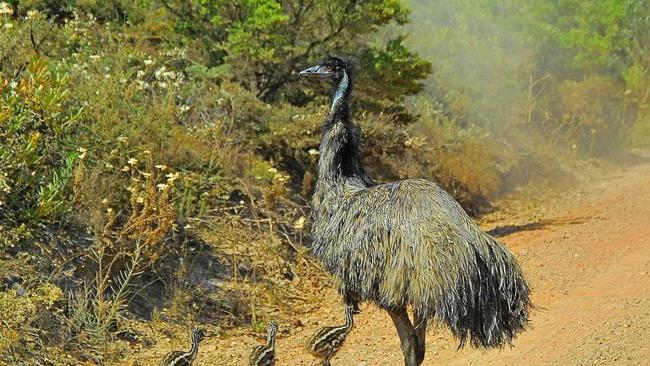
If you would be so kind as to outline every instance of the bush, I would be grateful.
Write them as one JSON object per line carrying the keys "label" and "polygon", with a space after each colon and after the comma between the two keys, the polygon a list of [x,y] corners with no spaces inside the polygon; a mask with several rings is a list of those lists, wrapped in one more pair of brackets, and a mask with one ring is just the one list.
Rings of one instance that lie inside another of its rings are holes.
{"label": "bush", "polygon": [[62,290],[55,285],[44,283],[32,289],[10,289],[6,291],[0,292],[0,316],[3,320],[3,325],[0,331],[0,360],[12,363],[23,357],[19,355],[32,352],[37,348],[40,342],[38,337],[43,336],[43,330],[39,328],[38,320],[52,315],[59,310],[56,308],[63,296]]}
{"label": "bush", "polygon": [[17,81],[5,82],[0,92],[0,136],[2,140],[0,147],[0,164],[3,168],[0,180],[0,216],[6,229],[11,230],[23,224],[51,223],[62,218],[71,208],[72,179],[82,157],[84,151],[77,149],[76,137],[82,131],[81,118],[82,109],[74,104],[70,92],[68,75],[47,64],[43,59],[35,58],[28,65],[24,76]]}
{"label": "bush", "polygon": [[626,133],[625,126],[625,116],[621,108],[621,97],[617,93],[617,86],[611,79],[594,76],[580,81],[566,81],[559,86],[558,94],[562,101],[562,117],[553,131],[556,138],[565,141],[575,152],[586,155],[606,155],[622,147],[622,142]]}

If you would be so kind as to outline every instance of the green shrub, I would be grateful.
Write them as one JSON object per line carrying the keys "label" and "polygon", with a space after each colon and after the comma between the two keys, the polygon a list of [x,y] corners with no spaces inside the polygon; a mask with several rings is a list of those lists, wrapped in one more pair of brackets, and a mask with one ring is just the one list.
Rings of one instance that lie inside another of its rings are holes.
{"label": "green shrub", "polygon": [[3,325],[0,329],[0,360],[7,362],[15,361],[15,358],[22,359],[23,355],[30,353],[38,347],[40,331],[36,322],[47,313],[56,312],[56,305],[62,300],[63,294],[61,289],[54,285],[45,283],[31,289],[11,289],[7,291],[0,292],[0,316],[3,320]]}
{"label": "green shrub", "polygon": [[70,195],[72,191],[71,182],[75,169],[83,157],[83,151],[79,150],[75,138],[80,133],[82,109],[74,104],[71,96],[68,75],[56,69],[41,59],[35,58],[30,62],[22,78],[8,83],[0,91],[0,139],[0,164],[2,171],[0,198],[0,216],[7,227],[14,227],[22,224],[51,223],[62,218],[71,208]]}

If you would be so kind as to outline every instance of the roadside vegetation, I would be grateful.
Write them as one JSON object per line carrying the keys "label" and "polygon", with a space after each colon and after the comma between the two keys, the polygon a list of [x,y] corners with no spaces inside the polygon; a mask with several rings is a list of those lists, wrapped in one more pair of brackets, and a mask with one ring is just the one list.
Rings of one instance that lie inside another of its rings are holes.
{"label": "roadside vegetation", "polygon": [[16,0],[0,3],[0,319],[0,362],[12,364],[96,364],[127,361],[133,357],[133,341],[143,348],[172,333],[182,339],[192,323],[224,331],[241,326],[263,331],[266,322],[318,304],[320,288],[332,285],[309,254],[309,199],[314,183],[321,123],[327,110],[328,89],[297,78],[297,72],[327,53],[355,56],[359,61],[354,116],[362,131],[364,161],[378,181],[420,176],[437,181],[474,216],[490,211],[493,200],[529,185],[557,185],[570,179],[567,159],[615,159],[633,147],[650,147],[650,6],[646,0],[586,1],[474,0],[462,3],[416,0],[323,1],[282,0],[208,1],[186,0]]}

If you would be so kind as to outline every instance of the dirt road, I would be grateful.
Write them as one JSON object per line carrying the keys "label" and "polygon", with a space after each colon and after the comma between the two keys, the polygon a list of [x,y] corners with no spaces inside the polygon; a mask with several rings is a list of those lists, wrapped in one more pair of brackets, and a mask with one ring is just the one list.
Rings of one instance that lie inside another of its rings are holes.
{"label": "dirt road", "polygon": [[[532,323],[530,329],[517,338],[512,349],[494,350],[456,349],[457,344],[443,327],[433,328],[428,332],[426,365],[650,365],[650,163],[645,163],[619,169],[585,184],[583,188],[549,201],[534,211],[484,224],[486,229],[509,225],[514,232],[501,238],[519,259],[534,290],[533,299],[538,308],[531,315]],[[356,320],[355,328],[348,338],[344,347],[332,361],[332,365],[403,365],[401,351],[392,323],[387,315],[373,306],[366,306]],[[293,327],[278,338],[278,365],[317,365],[316,361],[303,350],[304,343],[318,326],[340,323],[341,313],[338,297],[331,291],[323,295],[322,308],[301,320],[305,327]],[[210,341],[196,363],[208,365],[218,359],[228,364],[245,364],[250,347],[260,340],[247,336]]]}

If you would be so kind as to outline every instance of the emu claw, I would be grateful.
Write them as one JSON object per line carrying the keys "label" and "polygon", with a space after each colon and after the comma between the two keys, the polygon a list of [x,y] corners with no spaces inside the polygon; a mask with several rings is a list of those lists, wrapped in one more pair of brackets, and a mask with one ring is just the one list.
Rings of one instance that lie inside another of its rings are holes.
{"label": "emu claw", "polygon": [[361,312],[359,305],[360,302],[357,300],[357,296],[350,292],[345,292],[343,299],[346,306],[352,306],[353,308],[353,314],[360,314]]}
{"label": "emu claw", "polygon": [[361,313],[360,306],[359,308],[359,304],[360,303],[356,302],[352,304],[353,306],[353,314],[355,314],[356,315]]}

